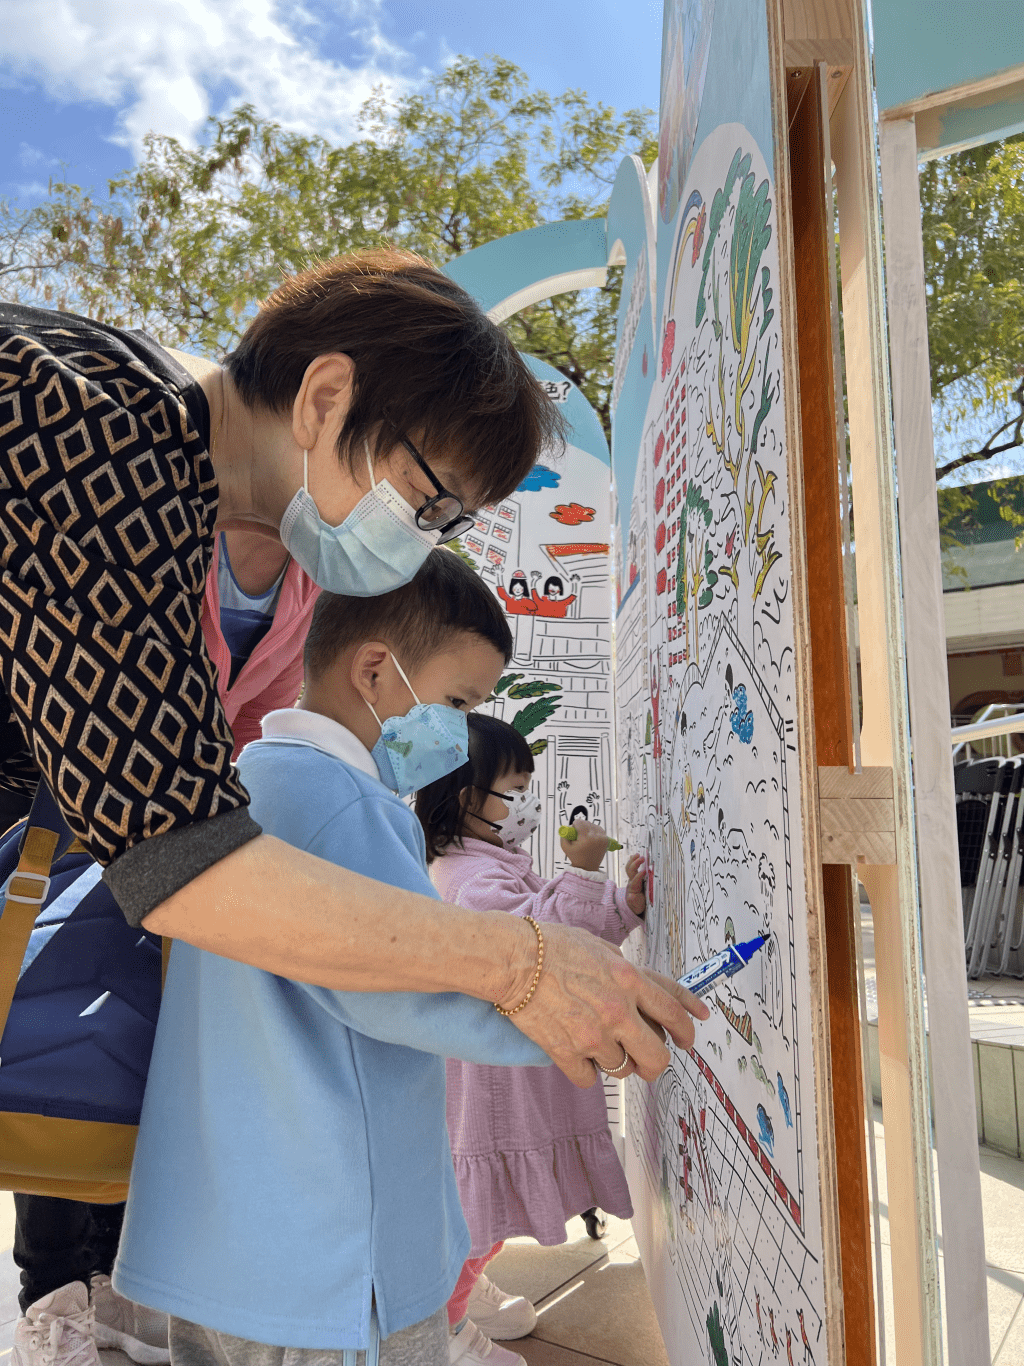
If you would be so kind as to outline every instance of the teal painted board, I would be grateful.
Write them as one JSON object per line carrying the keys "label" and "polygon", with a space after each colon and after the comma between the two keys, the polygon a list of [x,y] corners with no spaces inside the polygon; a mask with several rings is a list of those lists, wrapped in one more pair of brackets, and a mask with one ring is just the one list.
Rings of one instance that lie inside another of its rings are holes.
{"label": "teal painted board", "polygon": [[606,226],[603,217],[542,224],[495,240],[453,259],[443,268],[445,273],[475,298],[487,313],[506,300],[538,283],[582,271],[603,269],[607,263]]}
{"label": "teal painted board", "polygon": [[919,142],[920,151],[929,158],[1008,137],[1024,131],[1024,98],[995,99],[979,107],[961,105],[942,112],[938,120],[939,138],[935,145],[928,145],[923,141]]}
{"label": "teal painted board", "polygon": [[979,0],[970,6],[948,0],[872,0],[872,12],[876,90],[880,110],[889,109],[1024,64],[1024,27],[1021,0]]}

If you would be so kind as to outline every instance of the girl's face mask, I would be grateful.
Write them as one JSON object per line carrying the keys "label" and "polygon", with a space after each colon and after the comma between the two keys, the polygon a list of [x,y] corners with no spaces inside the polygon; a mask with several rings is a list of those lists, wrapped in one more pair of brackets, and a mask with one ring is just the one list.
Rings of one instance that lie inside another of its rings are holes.
{"label": "girl's face mask", "polygon": [[444,704],[421,704],[396,657],[392,655],[396,667],[416,703],[406,715],[387,718],[382,724],[371,704],[367,704],[381,729],[381,734],[371,752],[383,783],[402,797],[413,793],[462,766],[468,760],[468,727],[465,713]]}
{"label": "girl's face mask", "polygon": [[323,521],[308,489],[308,451],[304,451],[304,481],[286,509],[280,524],[280,539],[291,556],[321,589],[340,595],[370,597],[388,593],[412,581],[437,542],[437,534],[417,527],[415,511],[386,480],[375,481],[368,443],[364,443],[372,487],[340,525],[334,527]]}
{"label": "girl's face mask", "polygon": [[502,840],[503,846],[511,850],[529,838],[539,826],[542,812],[542,803],[532,789],[522,791],[512,790],[502,794],[487,788],[488,794],[498,798],[508,806],[508,814],[497,822],[484,819],[485,823],[491,826]]}

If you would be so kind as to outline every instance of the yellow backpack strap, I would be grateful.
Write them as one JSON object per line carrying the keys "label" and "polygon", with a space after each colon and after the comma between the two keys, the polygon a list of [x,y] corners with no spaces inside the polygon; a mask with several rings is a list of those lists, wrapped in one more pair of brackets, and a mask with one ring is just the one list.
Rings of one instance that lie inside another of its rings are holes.
{"label": "yellow backpack strap", "polygon": [[0,1038],[3,1033],[17,985],[21,968],[35,922],[49,889],[51,867],[58,840],[57,833],[44,827],[30,825],[25,834],[16,871],[11,878],[0,922]]}

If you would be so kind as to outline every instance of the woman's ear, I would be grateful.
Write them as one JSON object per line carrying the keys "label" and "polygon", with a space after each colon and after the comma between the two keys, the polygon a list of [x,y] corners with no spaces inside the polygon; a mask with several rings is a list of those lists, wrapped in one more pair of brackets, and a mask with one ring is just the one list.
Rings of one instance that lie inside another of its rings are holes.
{"label": "woman's ear", "polygon": [[355,364],[347,354],[331,353],[316,358],[307,368],[293,404],[292,417],[292,432],[297,446],[311,451],[326,428],[335,439],[340,432],[351,403],[355,377]]}
{"label": "woman's ear", "polygon": [[389,653],[388,647],[381,642],[366,642],[357,649],[352,658],[350,677],[351,684],[364,700],[376,707],[380,697],[381,668]]}

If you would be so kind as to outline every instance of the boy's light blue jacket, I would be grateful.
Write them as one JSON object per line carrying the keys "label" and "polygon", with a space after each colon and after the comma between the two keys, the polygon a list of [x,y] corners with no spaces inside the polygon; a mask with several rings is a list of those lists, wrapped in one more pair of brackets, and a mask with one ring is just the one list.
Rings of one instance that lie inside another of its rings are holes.
{"label": "boy's light blue jacket", "polygon": [[[383,1337],[435,1313],[449,1299],[470,1247],[453,1173],[446,1126],[444,1057],[513,1065],[549,1065],[551,1060],[487,1003],[457,994],[336,992],[287,980],[178,942],[173,948],[150,1070],[114,1284],[124,1296],[211,1328],[272,1345],[308,1348],[367,1347],[372,1296]],[[422,830],[411,810],[380,783],[371,756],[352,734],[326,717],[299,710],[273,713],[264,721],[264,739],[245,748],[238,765],[262,829],[310,853],[398,887],[436,896],[427,874]]]}

